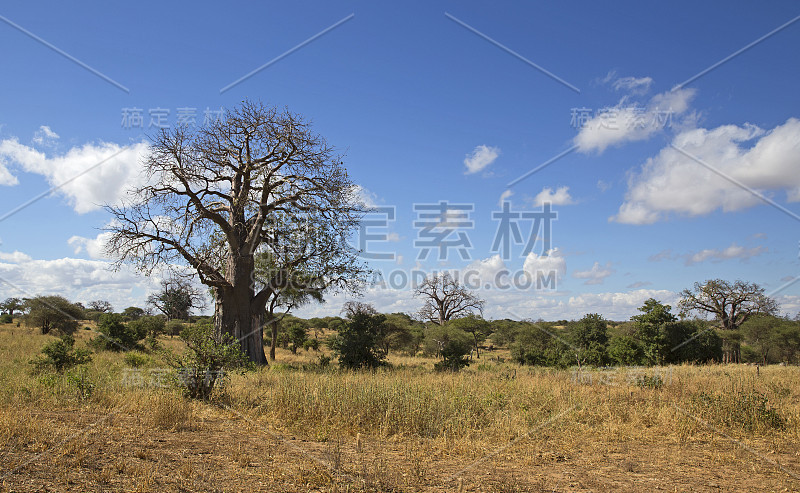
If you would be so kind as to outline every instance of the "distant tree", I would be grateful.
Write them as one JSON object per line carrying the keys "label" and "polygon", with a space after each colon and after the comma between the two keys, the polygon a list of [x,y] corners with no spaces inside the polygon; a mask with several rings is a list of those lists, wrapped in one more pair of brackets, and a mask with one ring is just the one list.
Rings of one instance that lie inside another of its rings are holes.
{"label": "distant tree", "polygon": [[511,357],[522,365],[567,367],[575,363],[575,355],[564,339],[558,335],[561,330],[552,325],[527,322],[521,322],[516,325],[514,342],[510,344]]}
{"label": "distant tree", "polygon": [[83,314],[79,308],[61,296],[39,296],[26,300],[25,309],[27,313],[24,318],[25,324],[29,326],[40,328],[42,334],[47,334],[53,331],[57,331],[63,334],[72,334],[78,327]]}
{"label": "distant tree", "polygon": [[777,331],[777,338],[781,360],[787,363],[800,363],[800,323],[794,321],[790,323],[785,323],[780,326]]}
{"label": "distant tree", "polygon": [[480,317],[470,314],[468,316],[456,319],[449,322],[450,325],[469,334],[472,338],[476,358],[480,358],[480,354],[479,350],[480,346],[487,338],[491,333],[491,325],[487,321]]}
{"label": "distant tree", "polygon": [[205,307],[205,300],[202,292],[185,279],[177,278],[162,280],[159,291],[153,294],[148,297],[148,304],[155,308],[166,316],[167,320],[188,320],[190,316],[192,309],[200,309]]}
{"label": "distant tree", "polygon": [[641,364],[644,357],[644,353],[641,347],[633,337],[626,335],[621,335],[610,338],[608,352],[612,362],[618,365],[629,366]]}
{"label": "distant tree", "polygon": [[[147,337],[154,339],[160,334],[165,333],[166,322],[163,316],[148,316],[146,315],[128,322],[128,328],[138,335],[143,334]],[[181,331],[177,330],[176,335]],[[181,324],[181,330],[183,327]]]}
{"label": "distant tree", "polygon": [[513,343],[523,326],[520,322],[507,319],[503,319],[499,320],[494,320],[490,322],[492,335],[491,338],[495,345],[508,346]]}
{"label": "distant tree", "polygon": [[434,355],[441,358],[441,361],[435,363],[434,368],[438,370],[458,371],[471,363],[468,356],[472,348],[473,342],[472,337],[465,332],[449,324],[443,325],[435,325],[426,330],[424,344],[425,352],[430,355]]}
{"label": "distant tree", "polygon": [[749,346],[756,356],[754,362],[765,364],[772,362],[780,361],[779,348],[780,340],[779,331],[782,326],[793,323],[778,317],[770,316],[756,316],[743,323],[741,327],[744,342]]}
{"label": "distant tree", "polygon": [[606,365],[609,361],[607,349],[608,338],[607,329],[608,321],[598,314],[587,314],[577,322],[569,326],[571,342],[578,348],[577,356],[582,364],[588,364],[598,366]]}
{"label": "distant tree", "polygon": [[125,309],[122,313],[123,316],[126,320],[131,321],[137,320],[142,317],[146,315],[146,311],[141,308],[132,306]]}
{"label": "distant tree", "polygon": [[330,343],[331,348],[338,356],[340,367],[349,369],[374,368],[385,365],[386,354],[381,348],[379,343],[383,325],[385,321],[385,316],[377,313],[375,309],[370,305],[354,302],[350,302],[345,305],[345,312],[347,316],[347,320],[336,336],[333,337]]}
{"label": "distant tree", "polygon": [[385,324],[383,324],[379,343],[386,354],[391,350],[400,351],[404,351],[410,354],[414,354],[419,346],[419,341],[418,336],[412,329],[415,324],[411,317],[406,314],[400,313],[387,314]]}
{"label": "distant tree", "polygon": [[697,312],[709,313],[715,316],[718,321],[723,332],[722,336],[725,347],[724,362],[739,362],[739,341],[741,336],[733,333],[737,331],[743,323],[752,317],[759,315],[776,315],[778,310],[777,302],[764,294],[764,289],[757,284],[738,280],[733,283],[719,279],[713,279],[700,283],[695,283],[693,289],[685,289],[681,294],[680,306],[682,315]]}
{"label": "distant tree", "polygon": [[423,298],[425,302],[419,313],[421,318],[439,325],[443,325],[450,320],[477,313],[482,315],[485,300],[480,299],[464,286],[448,272],[430,274],[415,290],[415,296]]}
{"label": "distant tree", "polygon": [[90,310],[96,311],[104,313],[110,313],[114,311],[112,306],[110,302],[103,300],[96,300],[88,303],[86,307]]}
{"label": "distant tree", "polygon": [[308,325],[305,321],[295,320],[288,324],[286,329],[286,333],[290,351],[294,354],[296,354],[297,349],[302,348],[308,339],[307,333]]}
{"label": "distant tree", "polygon": [[0,305],[0,311],[13,317],[17,311],[21,310],[24,306],[24,301],[19,298],[10,297],[4,300]]}
{"label": "distant tree", "polygon": [[642,314],[631,317],[635,327],[637,337],[641,343],[645,358],[653,365],[663,365],[674,345],[670,345],[670,338],[667,332],[667,325],[678,320],[671,312],[671,306],[661,303],[653,298],[649,298],[639,310]]}

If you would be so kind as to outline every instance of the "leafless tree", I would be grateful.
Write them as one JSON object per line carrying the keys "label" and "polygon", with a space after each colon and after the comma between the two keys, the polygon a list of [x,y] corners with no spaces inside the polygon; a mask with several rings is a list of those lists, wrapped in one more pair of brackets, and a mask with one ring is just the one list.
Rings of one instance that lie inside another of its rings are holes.
{"label": "leafless tree", "polygon": [[482,314],[485,302],[476,296],[448,272],[434,273],[427,277],[415,290],[415,296],[425,298],[425,303],[419,313],[421,319],[441,325],[452,319],[463,317],[477,312]]}
{"label": "leafless tree", "polygon": [[[334,262],[336,268],[328,269],[325,281],[329,286],[351,287],[365,271],[354,250],[347,245],[347,239],[357,226],[363,213],[341,159],[323,138],[313,133],[310,124],[297,115],[255,102],[246,101],[223,117],[196,129],[180,127],[162,131],[154,137],[144,165],[149,181],[134,192],[131,200],[119,206],[107,206],[115,219],[109,229],[112,233],[107,250],[117,256],[119,264],[129,261],[145,272],[171,264],[188,265],[197,273],[200,281],[212,288],[215,305],[215,336],[231,335],[241,342],[242,351],[254,362],[265,365],[262,329],[267,303],[291,282],[290,266],[278,259],[268,279],[255,279],[255,255],[265,251],[277,259],[283,258],[283,249],[295,247],[298,240],[309,243],[298,247],[307,253],[290,261],[311,265]],[[296,228],[284,228],[287,218],[314,225],[318,229],[312,238],[296,238]]]}

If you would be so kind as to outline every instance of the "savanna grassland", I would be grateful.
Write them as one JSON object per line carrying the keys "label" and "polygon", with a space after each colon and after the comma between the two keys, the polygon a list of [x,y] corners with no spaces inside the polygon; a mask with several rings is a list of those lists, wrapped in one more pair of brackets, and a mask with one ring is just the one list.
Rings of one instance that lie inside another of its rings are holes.
{"label": "savanna grassland", "polygon": [[[460,373],[434,373],[434,359],[390,356],[391,368],[371,373],[346,372],[319,364],[319,351],[278,352],[277,364],[241,375],[235,373],[211,402],[186,400],[177,388],[157,382],[165,366],[156,353],[132,356],[111,352],[95,352],[89,365],[63,373],[32,374],[29,362],[53,336],[40,335],[36,330],[9,324],[0,326],[0,491],[610,491],[800,491],[800,367],[720,365],[576,372],[547,368],[523,367],[509,362],[507,350],[489,351]],[[160,344],[180,351],[180,340],[161,336]],[[94,332],[80,329],[76,345],[83,347]]]}

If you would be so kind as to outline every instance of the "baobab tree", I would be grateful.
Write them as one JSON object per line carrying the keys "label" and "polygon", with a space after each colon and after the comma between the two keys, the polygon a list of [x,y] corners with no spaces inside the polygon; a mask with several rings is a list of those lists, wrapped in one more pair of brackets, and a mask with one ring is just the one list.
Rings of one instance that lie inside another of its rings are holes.
{"label": "baobab tree", "polygon": [[[304,261],[309,264],[334,260],[338,266],[333,284],[349,285],[365,271],[356,252],[348,246],[347,239],[357,227],[364,212],[340,157],[323,138],[313,133],[310,124],[300,116],[255,102],[246,101],[220,118],[195,129],[182,126],[163,130],[154,137],[144,163],[147,183],[135,189],[129,200],[118,206],[106,206],[115,218],[108,230],[112,233],[106,249],[117,257],[117,265],[128,261],[146,273],[169,264],[187,265],[194,270],[202,283],[211,287],[215,304],[214,334],[219,342],[226,333],[240,341],[242,350],[254,363],[266,364],[262,331],[266,305],[278,290],[292,281],[278,265],[268,283],[255,280],[255,256],[260,252],[271,252],[277,258],[282,250],[297,241],[323,242],[328,250]],[[294,228],[281,229],[282,219],[287,217],[313,225],[317,234],[298,240]],[[310,250],[321,253],[321,246]]]}
{"label": "baobab tree", "polygon": [[682,315],[694,312],[703,312],[713,314],[717,319],[723,332],[724,362],[739,362],[739,345],[740,335],[736,331],[747,320],[758,315],[777,315],[778,307],[776,301],[764,294],[764,289],[757,284],[738,280],[733,283],[719,279],[712,279],[701,283],[695,283],[693,289],[685,289],[681,294],[679,305]]}
{"label": "baobab tree", "polygon": [[467,316],[476,312],[482,314],[485,301],[476,296],[448,272],[430,274],[415,290],[415,296],[423,298],[425,303],[419,313],[420,317],[424,320],[432,322],[438,325],[442,325],[453,319]]}

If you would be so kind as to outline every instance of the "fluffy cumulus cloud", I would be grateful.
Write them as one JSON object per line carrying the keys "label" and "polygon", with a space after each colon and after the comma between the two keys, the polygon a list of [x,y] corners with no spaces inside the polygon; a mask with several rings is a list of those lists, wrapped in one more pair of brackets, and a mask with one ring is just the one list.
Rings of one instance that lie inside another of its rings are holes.
{"label": "fluffy cumulus cloud", "polygon": [[774,191],[785,191],[787,201],[800,201],[800,120],[792,118],[769,131],[753,125],[726,125],[711,129],[698,128],[681,132],[674,138],[673,143],[645,162],[640,171],[630,176],[625,200],[611,220],[631,224],[650,224],[666,218],[671,214],[690,216],[706,215],[718,209],[724,212],[738,211],[764,202],[749,190],[767,193]]}
{"label": "fluffy cumulus cloud", "polygon": [[523,270],[532,276],[533,280],[537,278],[537,273],[546,274],[554,271],[557,275],[557,279],[561,279],[566,272],[566,260],[560,249],[556,248],[551,250],[545,255],[539,255],[533,252],[529,253],[525,259],[523,266]]}
{"label": "fluffy cumulus cloud", "polygon": [[472,152],[465,157],[464,162],[466,169],[465,174],[473,174],[481,171],[490,165],[496,160],[500,153],[500,149],[496,147],[491,147],[484,145],[478,145]]}
{"label": "fluffy cumulus cloud", "polygon": [[591,285],[602,284],[606,278],[613,274],[615,271],[612,267],[610,262],[608,262],[602,267],[599,262],[594,262],[592,268],[582,271],[573,271],[572,276],[577,279],[585,279],[584,284]]}
{"label": "fluffy cumulus cloud", "polygon": [[109,262],[71,258],[48,260],[36,260],[18,252],[0,255],[0,277],[4,282],[0,284],[0,298],[11,297],[30,297],[38,295],[60,295],[74,302],[86,302],[99,299],[108,300],[119,310],[132,305],[144,306],[147,294],[158,289],[158,276],[147,277],[139,275],[127,269],[112,272]]}
{"label": "fluffy cumulus cloud", "polygon": [[[124,197],[129,187],[142,183],[141,160],[149,148],[144,142],[127,146],[103,142],[86,144],[82,146],[72,148],[61,154],[49,155],[35,147],[24,145],[16,137],[0,141],[0,184],[13,185],[18,184],[18,178],[9,171],[15,169],[44,176],[52,187],[58,187],[57,192],[65,196],[77,213],[85,213],[97,209],[106,204],[114,204]],[[48,127],[42,127],[33,140],[35,144],[44,144],[58,136]]]}
{"label": "fluffy cumulus cloud", "polygon": [[579,132],[572,141],[582,153],[597,152],[601,153],[610,146],[619,145],[628,142],[644,140],[661,131],[676,124],[685,125],[684,119],[691,119],[692,115],[687,114],[691,100],[695,94],[695,89],[680,89],[655,95],[645,104],[632,103],[627,95],[616,105],[605,109],[588,119],[581,127]]}
{"label": "fluffy cumulus cloud", "polygon": [[567,205],[575,203],[569,193],[569,187],[563,186],[554,191],[551,187],[546,187],[533,198],[533,205],[536,207],[540,207],[545,203],[549,203],[553,205]]}
{"label": "fluffy cumulus cloud", "polygon": [[[499,254],[494,256],[480,260],[476,260],[469,264],[463,271],[462,277],[468,282],[479,280],[482,286],[487,283],[494,284],[498,274],[502,271],[507,270],[507,266]],[[472,279],[476,277],[478,279]]]}
{"label": "fluffy cumulus cloud", "polygon": [[104,232],[93,238],[87,238],[79,236],[73,236],[68,240],[68,244],[72,247],[76,255],[84,252],[92,259],[98,260],[107,259],[106,246],[112,235],[112,232]]}

